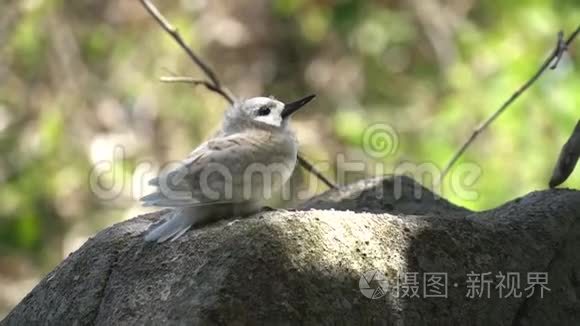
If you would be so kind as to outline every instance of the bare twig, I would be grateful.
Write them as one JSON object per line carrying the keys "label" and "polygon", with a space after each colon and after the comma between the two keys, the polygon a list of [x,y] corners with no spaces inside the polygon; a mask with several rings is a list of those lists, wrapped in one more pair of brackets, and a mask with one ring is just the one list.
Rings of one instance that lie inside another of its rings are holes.
{"label": "bare twig", "polygon": [[208,89],[212,91],[220,93],[219,92],[219,90],[210,82],[206,80],[197,79],[190,77],[184,77],[178,76],[174,77],[170,76],[164,76],[159,78],[161,82],[170,83],[181,83],[192,84],[196,86],[198,85],[202,85],[206,87]]}
{"label": "bare twig", "polygon": [[180,46],[187,54],[190,58],[203,72],[208,78],[213,88],[212,90],[221,95],[231,104],[235,103],[235,98],[227,88],[223,87],[213,71],[204,61],[200,59],[184,41],[176,28],[172,26],[169,22],[149,0],[140,0],[141,3],[150,14],[159,24]]}
{"label": "bare twig", "polygon": [[564,53],[580,32],[580,26],[578,26],[576,30],[571,34],[565,42],[563,42],[563,32],[558,32],[558,41],[552,52],[540,67],[535,74],[504,102],[497,111],[476,128],[468,139],[453,156],[439,177],[439,183],[441,183],[451,168],[457,161],[479,134],[489,126],[502,113],[524,92],[541,76],[548,67],[555,69]]}
{"label": "bare twig", "polygon": [[549,182],[549,187],[553,188],[564,182],[570,175],[573,171],[580,156],[580,121],[578,121],[576,126],[568,140],[562,148],[551,178]]}
{"label": "bare twig", "polygon": [[311,173],[319,179],[324,183],[330,188],[335,189],[337,189],[337,186],[332,183],[326,178],[317,170],[316,170],[314,166],[306,160],[300,155],[297,156],[298,162],[298,163],[302,165],[303,168]]}
{"label": "bare twig", "polygon": [[553,70],[556,69],[563,55],[567,49],[567,45],[564,41],[564,35],[563,31],[559,31],[558,34],[557,38],[557,42],[555,50],[555,59],[553,60],[553,64],[549,68]]}
{"label": "bare twig", "polygon": [[[149,0],[139,0],[149,13],[159,24],[180,46],[187,54],[190,58],[203,72],[209,80],[203,80],[186,77],[162,77],[160,81],[167,82],[179,82],[188,83],[196,85],[202,85],[210,90],[219,94],[231,104],[235,103],[235,97],[227,88],[223,86],[210,66],[198,57],[188,45],[184,41],[175,27],[172,26],[169,22]],[[312,166],[309,162],[298,154],[298,161],[300,165],[308,171],[313,174],[331,188],[337,189],[337,187]]]}
{"label": "bare twig", "polygon": [[[221,88],[220,82],[213,71],[204,61],[199,58],[183,40],[175,27],[172,26],[167,20],[149,0],[140,0],[143,5],[146,9],[157,21],[162,28],[169,34],[173,37],[173,38],[196,64],[201,68],[204,73],[217,88]],[[233,97],[222,94],[225,97],[231,102],[234,102]]]}
{"label": "bare twig", "polygon": [[189,84],[200,85],[211,84],[211,83],[205,80],[198,79],[190,77],[182,76],[163,76],[158,79],[162,82],[171,83],[185,83]]}

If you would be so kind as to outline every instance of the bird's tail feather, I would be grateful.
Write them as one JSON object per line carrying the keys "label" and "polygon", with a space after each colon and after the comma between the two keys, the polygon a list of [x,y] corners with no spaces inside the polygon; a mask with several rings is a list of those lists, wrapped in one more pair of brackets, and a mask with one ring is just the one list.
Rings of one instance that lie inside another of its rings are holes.
{"label": "bird's tail feather", "polygon": [[145,237],[145,241],[156,241],[160,243],[171,239],[172,241],[178,238],[186,232],[194,223],[194,216],[191,215],[191,210],[181,208],[177,208],[165,215],[165,216],[161,221],[154,224],[149,228]]}

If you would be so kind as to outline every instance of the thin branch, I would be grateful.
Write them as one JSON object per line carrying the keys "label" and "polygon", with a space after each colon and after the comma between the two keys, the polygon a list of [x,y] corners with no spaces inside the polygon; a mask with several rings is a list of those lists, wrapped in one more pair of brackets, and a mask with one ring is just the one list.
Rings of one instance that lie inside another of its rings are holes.
{"label": "thin branch", "polygon": [[549,68],[553,70],[556,69],[563,55],[567,49],[567,45],[564,41],[564,35],[563,31],[559,31],[558,34],[557,38],[557,42],[555,50],[555,60],[553,60],[553,64]]}
{"label": "thin branch", "polygon": [[476,128],[468,139],[453,156],[439,177],[439,183],[441,183],[452,167],[480,133],[488,127],[493,122],[524,92],[541,76],[548,67],[555,69],[564,53],[580,32],[580,26],[578,26],[576,30],[571,34],[565,42],[563,42],[563,32],[558,32],[558,41],[552,52],[540,67],[535,74],[504,102],[496,112],[495,112],[481,124]]}
{"label": "thin branch", "polygon": [[181,76],[163,76],[158,79],[162,82],[169,83],[184,83],[198,85],[205,84],[209,84],[211,83],[205,80],[197,79],[191,77]]}
{"label": "thin branch", "polygon": [[[201,68],[204,73],[217,88],[221,87],[220,82],[211,68],[194,53],[191,49],[183,40],[175,27],[172,26],[167,20],[150,1],[146,0],[140,0],[143,5],[146,9],[157,21],[164,30],[173,37],[173,38],[196,64]],[[233,99],[228,99],[233,103]]]}
{"label": "thin branch", "polygon": [[[221,84],[211,67],[198,57],[188,45],[184,41],[175,27],[172,26],[169,22],[149,0],[140,0],[141,3],[149,13],[159,24],[180,46],[187,54],[190,58],[203,72],[209,80],[207,81],[186,77],[162,77],[161,82],[183,82],[198,85],[203,85],[210,90],[219,94],[231,104],[234,104],[235,98],[231,92]],[[336,189],[337,187],[312,166],[309,162],[298,154],[298,161],[300,165],[308,171],[313,174],[331,188]]]}
{"label": "thin branch", "polygon": [[330,188],[333,189],[338,189],[338,187],[330,181],[317,170],[315,169],[313,165],[306,160],[300,155],[296,156],[300,165],[301,164],[305,170],[306,170],[313,174]]}
{"label": "thin branch", "polygon": [[212,91],[217,92],[219,93],[219,89],[216,89],[214,85],[210,82],[206,80],[196,79],[191,77],[173,76],[162,76],[164,77],[160,77],[160,81],[166,83],[180,83],[193,84],[194,86],[201,85]]}

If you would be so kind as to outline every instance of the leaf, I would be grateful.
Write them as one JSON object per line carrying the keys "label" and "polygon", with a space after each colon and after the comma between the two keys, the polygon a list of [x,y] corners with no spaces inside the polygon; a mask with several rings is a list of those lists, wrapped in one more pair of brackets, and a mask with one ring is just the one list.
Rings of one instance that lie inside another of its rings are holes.
{"label": "leaf", "polygon": [[561,152],[549,183],[549,187],[553,188],[559,185],[565,181],[573,171],[580,155],[580,120],[579,120],[571,136],[562,148]]}

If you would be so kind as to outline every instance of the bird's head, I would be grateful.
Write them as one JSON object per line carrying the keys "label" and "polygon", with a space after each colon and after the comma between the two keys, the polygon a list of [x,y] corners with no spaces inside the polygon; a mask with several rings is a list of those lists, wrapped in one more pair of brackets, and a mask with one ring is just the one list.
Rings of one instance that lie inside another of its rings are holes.
{"label": "bird's head", "polygon": [[288,119],[291,115],[313,99],[316,95],[311,95],[286,104],[273,98],[267,97],[256,97],[247,99],[236,104],[231,108],[226,115],[226,124],[231,124],[232,126],[237,123],[243,124],[249,122],[254,125],[281,128],[286,128]]}

